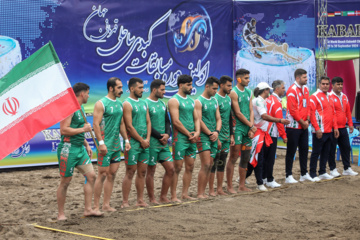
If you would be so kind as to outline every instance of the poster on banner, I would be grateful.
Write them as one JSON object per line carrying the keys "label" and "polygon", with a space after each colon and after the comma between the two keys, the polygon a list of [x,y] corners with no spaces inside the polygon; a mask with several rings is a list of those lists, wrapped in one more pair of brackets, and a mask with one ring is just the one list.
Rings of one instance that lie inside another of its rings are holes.
{"label": "poster on banner", "polygon": [[317,39],[324,37],[327,37],[327,60],[338,61],[354,59],[360,57],[360,2],[357,0],[345,0],[341,1],[331,0],[327,0],[327,12],[322,14],[327,16],[327,20],[326,24],[322,25],[317,24]]}
{"label": "poster on banner", "polygon": [[274,80],[283,80],[287,89],[294,81],[294,71],[298,68],[304,68],[308,73],[308,85],[310,94],[316,90],[316,67],[314,51],[315,51],[315,35],[314,0],[297,0],[295,1],[238,1],[234,2],[234,42],[235,40],[234,55],[235,69],[244,68],[250,70],[250,81],[249,88],[254,89],[259,82],[267,82],[270,86]]}
{"label": "poster on banner", "polygon": [[[0,62],[8,64],[0,73],[5,74],[7,70],[20,61],[26,58],[51,39],[71,83],[84,82],[90,86],[90,98],[88,104],[84,106],[87,113],[92,113],[95,102],[107,94],[106,83],[111,76],[119,77],[123,82],[126,91],[127,83],[131,77],[138,77],[144,80],[144,98],[149,95],[151,80],[160,78],[166,82],[166,90],[165,101],[177,92],[177,77],[182,74],[190,74],[194,80],[193,96],[196,97],[202,93],[206,79],[210,76],[232,75],[232,39],[228,37],[232,31],[232,0],[163,1],[159,0],[152,1],[140,0],[131,1],[119,0],[95,1],[65,0],[61,1],[45,0],[37,1],[2,1],[2,15],[0,23],[0,45],[8,46],[9,50],[6,54],[0,56]],[[125,91],[120,101],[129,96],[129,92]],[[12,59],[6,63],[4,59]]]}

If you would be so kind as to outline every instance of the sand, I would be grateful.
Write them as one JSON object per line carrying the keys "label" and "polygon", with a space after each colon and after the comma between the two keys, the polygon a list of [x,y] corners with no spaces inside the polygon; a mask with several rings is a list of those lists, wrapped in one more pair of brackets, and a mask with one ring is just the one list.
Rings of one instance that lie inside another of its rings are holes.
{"label": "sand", "polygon": [[[358,208],[360,193],[359,189],[360,181],[360,176],[353,177],[345,176],[335,180],[323,181],[316,183],[301,183],[290,185],[284,184],[284,150],[278,150],[278,157],[276,161],[274,172],[275,179],[282,184],[282,188],[265,192],[256,192],[255,177],[251,176],[249,185],[254,191],[248,195],[243,193],[233,195],[212,197],[207,200],[203,200],[167,207],[150,207],[142,210],[135,207],[136,195],[134,184],[130,196],[130,203],[133,207],[125,210],[120,208],[122,196],[121,185],[124,174],[124,163],[121,164],[117,177],[111,202],[113,207],[118,208],[117,212],[107,213],[101,218],[83,218],[83,186],[84,178],[79,172],[75,173],[67,194],[66,213],[68,220],[63,222],[55,222],[57,213],[56,192],[59,181],[58,169],[54,167],[4,171],[0,175],[0,200],[1,204],[0,213],[0,239],[91,239],[87,237],[35,228],[32,224],[105,238],[120,239],[269,239],[360,239],[360,216]],[[195,197],[197,190],[197,175],[201,162],[197,158],[190,193]],[[156,194],[159,195],[162,177],[164,172],[163,167],[159,164],[155,177]],[[299,165],[297,159],[294,165],[294,178],[299,179]],[[360,171],[355,156],[355,162],[352,166],[353,170]],[[339,172],[342,173],[342,162],[337,162]],[[234,177],[234,184],[238,185],[235,180],[238,176],[237,172]],[[179,181],[179,193],[183,184]]]}

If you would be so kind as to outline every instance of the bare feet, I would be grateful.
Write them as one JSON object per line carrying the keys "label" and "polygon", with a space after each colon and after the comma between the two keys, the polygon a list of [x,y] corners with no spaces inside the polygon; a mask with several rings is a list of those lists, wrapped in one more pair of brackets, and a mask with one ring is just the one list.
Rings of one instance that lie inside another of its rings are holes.
{"label": "bare feet", "polygon": [[156,199],[152,199],[151,201],[150,199],[150,203],[154,205],[159,205],[159,203]]}
{"label": "bare feet", "polygon": [[141,201],[137,201],[137,202],[136,206],[141,207],[148,207],[148,204],[142,200]]}
{"label": "bare feet", "polygon": [[121,208],[126,208],[130,207],[129,203],[127,202],[123,202],[121,206]]}
{"label": "bare feet", "polygon": [[109,206],[103,206],[102,209],[103,211],[108,212],[113,212],[118,211],[116,209]]}
{"label": "bare feet", "polygon": [[251,192],[252,190],[244,186],[245,187],[239,187],[238,191],[239,190],[240,191]]}
{"label": "bare feet", "polygon": [[231,194],[236,194],[237,193],[233,188],[229,188],[228,186],[227,191]]}
{"label": "bare feet", "polygon": [[200,199],[205,199],[209,197],[210,196],[205,195],[207,194],[201,194],[203,195],[198,195],[197,198]]}
{"label": "bare feet", "polygon": [[213,197],[217,196],[217,194],[216,193],[212,191],[213,192],[209,192],[209,195]]}
{"label": "bare feet", "polygon": [[68,219],[64,216],[66,215],[58,215],[57,220],[60,221],[64,221]]}
{"label": "bare feet", "polygon": [[222,190],[218,190],[217,193],[219,195],[229,195],[226,193]]}
{"label": "bare feet", "polygon": [[162,203],[171,203],[171,201],[166,197],[160,197],[159,202]]}
{"label": "bare feet", "polygon": [[172,197],[171,202],[179,203],[183,202],[181,200],[176,197],[174,198],[173,199]]}
{"label": "bare feet", "polygon": [[102,212],[91,209],[92,210],[85,210],[84,212],[84,216],[87,217],[99,217],[103,216],[104,213]]}
{"label": "bare feet", "polygon": [[182,199],[192,200],[196,200],[196,198],[191,197],[187,195],[182,195]]}

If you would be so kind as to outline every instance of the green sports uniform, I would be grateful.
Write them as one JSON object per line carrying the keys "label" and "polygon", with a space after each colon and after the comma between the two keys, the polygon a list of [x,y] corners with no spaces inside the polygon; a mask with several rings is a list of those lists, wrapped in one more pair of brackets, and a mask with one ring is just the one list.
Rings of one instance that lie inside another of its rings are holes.
{"label": "green sports uniform", "polygon": [[[132,124],[137,132],[143,139],[147,139],[147,124],[146,119],[148,107],[146,101],[141,99],[135,100],[129,97],[123,102],[128,102],[132,108]],[[143,163],[148,164],[149,158],[149,148],[145,149],[142,148],[140,142],[132,138],[128,132],[128,137],[131,145],[131,149],[125,153],[125,163],[128,165],[136,165],[138,161]]]}
{"label": "green sports uniform", "polygon": [[[196,154],[196,143],[191,143],[185,135],[179,131],[173,126],[173,137],[172,141],[173,147],[173,156],[174,160],[183,160],[187,156],[192,157],[190,158],[195,158]],[[178,94],[176,94],[172,97],[178,101],[179,105],[179,120],[189,132],[195,132],[195,127],[193,115],[195,105],[194,100],[187,96],[185,99]]]}
{"label": "green sports uniform", "polygon": [[[248,147],[251,147],[252,143],[251,139],[248,137],[248,133],[250,129],[250,127],[241,122],[234,114],[235,120],[234,135],[235,141],[235,145],[242,144]],[[251,100],[252,94],[251,89],[250,91],[247,87],[242,92],[236,85],[233,91],[237,94],[238,98],[238,102],[240,110],[241,113],[245,116],[248,121],[250,121],[250,107],[249,105]]]}
{"label": "green sports uniform", "polygon": [[[164,102],[160,100],[156,101],[151,100],[147,97],[146,102],[148,106],[151,123],[151,127],[161,134],[165,134],[165,114],[167,114],[166,110],[166,106]],[[150,140],[149,157],[149,161],[148,165],[153,166],[159,161],[168,161],[172,162],[173,160],[172,156],[169,149],[168,145],[162,145],[159,140],[151,136]]]}
{"label": "green sports uniform", "polygon": [[[60,175],[64,177],[72,177],[73,173],[75,167],[81,165],[90,164],[91,162],[90,158],[86,151],[85,146],[84,148],[85,133],[80,133],[80,134],[69,136],[62,135],[61,140],[58,146],[57,151],[58,162],[59,162]],[[83,105],[80,110],[76,111],[73,115],[70,126],[72,128],[81,128],[84,126],[85,122],[82,116],[80,111],[84,111]]]}
{"label": "green sports uniform", "polygon": [[218,151],[218,153],[223,152],[229,152],[230,142],[230,125],[231,105],[231,98],[227,95],[224,97],[216,93],[215,98],[217,99],[222,122],[222,125],[221,130],[219,135],[219,139],[222,145],[221,150]]}
{"label": "green sports uniform", "polygon": [[110,163],[119,162],[121,161],[121,153],[120,138],[119,136],[121,120],[123,116],[123,107],[121,102],[117,100],[112,100],[107,97],[103,97],[103,98],[99,100],[102,104],[104,109],[103,117],[100,124],[101,135],[107,148],[108,153],[104,156],[97,152],[97,158],[99,166],[106,167],[110,165]]}
{"label": "green sports uniform", "polygon": [[[204,98],[206,97],[200,96],[196,99],[201,103],[202,109],[202,120],[208,129],[213,133],[216,129],[216,111],[218,107],[218,103],[216,99],[217,98],[212,97],[209,99]],[[202,132],[201,131],[199,139],[197,143],[197,147],[199,152],[210,150],[210,155],[213,159],[216,156],[218,144],[217,140],[214,142],[210,141],[210,139],[208,135]]]}

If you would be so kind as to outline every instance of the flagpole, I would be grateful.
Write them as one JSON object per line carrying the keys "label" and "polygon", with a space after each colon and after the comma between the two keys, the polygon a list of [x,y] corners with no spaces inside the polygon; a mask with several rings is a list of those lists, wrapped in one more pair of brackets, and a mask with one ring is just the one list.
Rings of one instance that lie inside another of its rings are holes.
{"label": "flagpole", "polygon": [[[90,131],[91,136],[95,144],[97,151],[100,152],[99,149],[97,142],[96,143],[95,138],[92,131]],[[88,123],[86,118],[82,110],[80,110],[82,116],[86,124],[87,123]]]}

